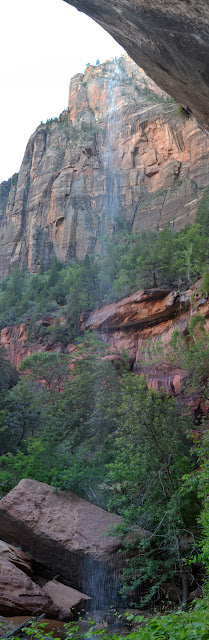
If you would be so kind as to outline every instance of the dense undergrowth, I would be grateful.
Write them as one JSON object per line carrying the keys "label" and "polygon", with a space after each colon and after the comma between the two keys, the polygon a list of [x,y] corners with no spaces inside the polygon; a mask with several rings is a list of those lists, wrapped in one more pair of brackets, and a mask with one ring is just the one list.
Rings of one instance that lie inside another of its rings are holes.
{"label": "dense undergrowth", "polygon": [[[209,570],[209,526],[208,483],[209,477],[207,415],[209,396],[209,338],[205,331],[203,318],[196,316],[192,318],[187,339],[177,333],[173,337],[166,355],[170,362],[180,364],[185,373],[185,385],[180,402],[164,393],[148,389],[146,376],[136,377],[125,366],[126,358],[114,368],[109,360],[107,349],[96,336],[88,333],[78,338],[80,311],[89,311],[105,302],[115,300],[142,286],[184,289],[196,278],[203,274],[202,289],[208,294],[209,216],[208,196],[204,196],[194,225],[175,234],[168,230],[157,233],[144,232],[135,238],[121,230],[116,244],[108,240],[99,260],[87,256],[83,264],[76,263],[63,268],[54,257],[48,271],[44,272],[42,262],[38,274],[26,274],[16,267],[0,285],[0,324],[16,323],[29,318],[29,341],[40,336],[38,319],[44,314],[55,314],[57,322],[40,337],[64,343],[77,340],[74,354],[45,352],[29,356],[21,363],[18,374],[6,360],[3,348],[0,353],[1,376],[0,385],[0,491],[3,496],[24,477],[46,482],[60,489],[73,491],[93,502],[122,516],[125,525],[116,531],[124,547],[124,535],[131,531],[137,553],[129,553],[121,578],[121,593],[130,593],[137,606],[156,605],[163,600],[169,611],[171,591],[181,609],[143,621],[141,627],[127,636],[132,640],[172,640],[209,639],[209,622],[207,604],[207,574]],[[188,397],[204,399],[205,414],[194,415],[189,409]],[[204,598],[191,610],[184,610],[193,592],[199,587],[203,588]],[[152,355],[153,359],[163,356],[160,344]],[[31,637],[42,638],[45,632],[32,630]],[[66,319],[63,324],[58,323],[60,313]],[[124,551],[132,552],[132,541]],[[138,527],[143,529],[143,536],[138,536]]]}
{"label": "dense undergrowth", "polygon": [[[91,623],[88,631],[82,634],[78,626],[70,624],[65,624],[66,634],[66,640],[93,640],[97,638],[101,640],[199,640],[208,640],[209,636],[209,614],[208,607],[203,603],[197,603],[195,607],[191,610],[186,612],[181,610],[163,615],[155,615],[150,621],[143,616],[135,616],[135,628],[126,635],[120,635],[116,633],[110,633],[105,629],[98,629],[94,622]],[[43,623],[36,624],[34,620],[29,626],[24,628],[25,637],[29,637],[32,640],[54,640],[60,640],[60,636],[55,633],[46,631],[47,624]],[[20,635],[15,635],[12,640],[21,640]],[[126,619],[130,620],[134,618],[133,615],[128,614]],[[1,636],[3,640],[5,636]]]}

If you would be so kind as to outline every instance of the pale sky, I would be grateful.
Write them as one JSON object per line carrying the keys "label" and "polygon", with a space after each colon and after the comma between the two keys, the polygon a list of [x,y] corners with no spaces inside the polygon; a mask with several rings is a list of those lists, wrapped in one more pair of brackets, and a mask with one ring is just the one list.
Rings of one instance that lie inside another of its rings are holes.
{"label": "pale sky", "polygon": [[0,182],[7,179],[15,172],[19,171],[20,166],[28,139],[41,121],[45,122],[47,118],[57,116],[67,107],[70,78],[78,72],[83,72],[87,63],[95,64],[97,59],[102,62],[112,56],[121,56],[124,50],[100,27],[89,18],[61,0],[1,0],[0,13],[1,34],[0,39],[1,92],[0,111]]}

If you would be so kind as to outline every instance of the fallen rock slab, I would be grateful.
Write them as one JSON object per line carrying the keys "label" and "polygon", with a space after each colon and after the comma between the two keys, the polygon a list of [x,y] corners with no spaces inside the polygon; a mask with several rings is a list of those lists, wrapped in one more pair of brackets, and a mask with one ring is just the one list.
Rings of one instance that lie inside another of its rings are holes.
{"label": "fallen rock slab", "polygon": [[0,558],[4,558],[13,564],[20,569],[25,573],[30,576],[32,575],[32,571],[30,557],[20,549],[12,545],[8,545],[8,544],[1,540],[0,541]]}
{"label": "fallen rock slab", "polygon": [[[115,536],[106,535],[112,526],[122,524],[122,520],[119,516],[111,514],[70,492],[55,491],[52,486],[29,479],[23,479],[0,503],[0,535],[10,542],[16,544],[21,540],[21,545],[24,550],[30,553],[35,561],[48,568],[56,575],[66,579],[69,585],[94,598],[94,604],[101,607],[106,602],[112,603],[118,592],[117,576],[121,567],[122,555],[115,552],[121,546],[119,539]],[[139,529],[139,534],[148,535],[143,529]]]}
{"label": "fallen rock slab", "polygon": [[7,559],[0,556],[0,614],[6,616],[10,615],[27,614],[34,615],[46,612],[52,616],[52,617],[57,615],[58,611],[48,595],[42,591],[42,589],[32,581],[30,577],[13,564],[8,561]]}
{"label": "fallen rock slab", "polygon": [[44,585],[43,590],[50,598],[55,606],[59,609],[59,620],[69,620],[72,616],[75,611],[80,612],[91,602],[91,598],[80,592],[72,588],[62,584],[59,581],[53,580]]}

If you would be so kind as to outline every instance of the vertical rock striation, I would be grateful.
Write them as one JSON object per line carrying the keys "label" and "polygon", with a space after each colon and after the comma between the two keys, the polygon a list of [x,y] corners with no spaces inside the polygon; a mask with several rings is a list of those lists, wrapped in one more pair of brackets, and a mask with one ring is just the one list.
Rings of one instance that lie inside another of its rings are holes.
{"label": "vertical rock striation", "polygon": [[82,261],[87,253],[99,252],[103,234],[112,236],[119,219],[135,234],[143,228],[159,229],[170,225],[177,230],[194,221],[200,199],[209,182],[209,137],[195,125],[194,118],[184,122],[175,103],[169,101],[167,97],[128,56],[124,55],[120,60],[110,60],[103,64],[93,67],[89,65],[84,74],[77,74],[72,80],[70,86],[68,110],[63,112],[59,118],[40,125],[29,140],[20,170],[17,185],[11,184],[6,205],[3,185],[0,189],[0,200],[4,205],[0,219],[0,278],[7,273],[8,266],[19,263],[37,271],[41,256],[47,268],[54,253],[63,264],[78,259]]}

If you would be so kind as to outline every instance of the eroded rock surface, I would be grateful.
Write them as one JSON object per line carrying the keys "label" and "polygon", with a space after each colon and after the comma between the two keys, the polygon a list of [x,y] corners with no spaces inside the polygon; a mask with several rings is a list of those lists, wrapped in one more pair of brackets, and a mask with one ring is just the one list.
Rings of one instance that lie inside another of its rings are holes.
{"label": "eroded rock surface", "polygon": [[[170,365],[160,364],[154,366],[152,361],[149,367],[148,353],[150,342],[154,345],[160,340],[166,349],[175,328],[185,335],[188,331],[188,326],[191,319],[191,313],[197,311],[204,316],[206,323],[206,331],[209,332],[209,302],[198,291],[200,283],[196,282],[191,289],[180,295],[173,291],[152,289],[138,292],[115,303],[109,304],[90,313],[86,320],[81,317],[80,330],[96,330],[101,338],[106,344],[108,348],[108,352],[105,357],[111,361],[116,367],[124,362],[124,349],[128,355],[130,366],[136,374],[145,373],[148,378],[148,384],[157,390],[162,388],[169,393],[178,393],[181,385],[182,373],[180,369],[173,370]],[[49,349],[57,351],[63,347],[58,343],[53,345],[43,344],[38,341],[29,346],[27,342],[27,323],[19,326],[7,327],[0,332],[0,345],[4,345],[11,362],[17,366],[24,357],[32,352],[38,352]],[[72,356],[76,349],[75,345],[68,344],[67,352]],[[47,317],[47,321],[49,325],[54,322],[54,318]],[[72,363],[71,370],[75,369]]]}
{"label": "eroded rock surface", "polygon": [[34,615],[45,612],[53,616],[58,613],[58,609],[53,605],[51,600],[47,594],[43,592],[41,588],[31,580],[32,579],[28,576],[16,566],[0,555],[0,614],[4,615],[29,614]]}
{"label": "eroded rock surface", "polygon": [[20,569],[25,573],[31,576],[32,575],[32,571],[30,557],[19,548],[12,546],[14,545],[9,545],[2,540],[0,540],[0,559],[5,559],[16,566]]}
{"label": "eroded rock surface", "polygon": [[[23,264],[36,272],[42,256],[45,267],[49,266],[51,256],[55,254],[62,263],[84,258],[87,253],[99,253],[103,234],[113,236],[119,220],[135,234],[143,228],[157,230],[168,226],[179,229],[194,221],[201,196],[209,183],[209,137],[198,127],[193,119],[186,121],[180,115],[177,105],[168,101],[166,96],[126,54],[119,61],[111,60],[94,67],[87,67],[85,74],[78,74],[71,80],[68,109],[59,118],[39,126],[29,140],[17,180],[9,183],[9,189],[2,189],[3,209],[0,202],[0,278],[7,273],[8,265]],[[7,204],[5,198],[7,190],[9,194]]]}
{"label": "eroded rock surface", "polygon": [[44,593],[50,597],[54,604],[59,610],[59,619],[62,620],[68,619],[67,620],[75,614],[75,612],[81,613],[86,607],[91,600],[88,596],[72,588],[62,584],[56,580],[53,580],[46,583],[43,588]]}
{"label": "eroded rock surface", "polygon": [[104,0],[101,4],[100,0],[64,0],[91,17],[112,35],[157,84],[175,98],[180,104],[190,108],[200,123],[209,128],[209,75],[208,68],[209,46],[209,6],[207,0],[172,0],[121,0],[117,0],[113,3],[109,0]]}
{"label": "eroded rock surface", "polygon": [[124,329],[131,327],[148,327],[163,321],[173,316],[184,309],[188,308],[189,304],[189,297],[185,294],[181,296],[174,292],[164,290],[150,289],[150,290],[138,292],[118,302],[107,305],[96,311],[91,313],[84,324],[83,328],[91,330],[97,330],[106,329],[109,331]]}
{"label": "eroded rock surface", "polygon": [[[8,357],[13,364],[18,367],[20,363],[23,359],[29,355],[34,352],[41,352],[50,350],[49,344],[43,344],[43,340],[40,339],[39,341],[32,343],[28,338],[28,321],[19,325],[8,326],[0,330],[0,346],[4,346],[7,352]],[[56,318],[46,316],[39,321],[39,326],[41,325],[44,327],[52,326],[56,322]],[[60,344],[55,344],[52,349],[59,351],[61,347]]]}
{"label": "eroded rock surface", "polygon": [[112,358],[121,357],[121,350],[125,350],[129,357],[130,366],[136,374],[144,373],[148,381],[148,386],[157,390],[162,389],[171,394],[178,394],[181,386],[183,371],[179,368],[173,368],[163,357],[164,363],[154,364],[149,355],[150,344],[155,345],[160,341],[165,350],[171,339],[173,331],[177,330],[186,335],[187,333],[192,311],[196,311],[205,317],[205,326],[207,333],[209,329],[209,302],[198,292],[199,284],[198,282],[182,295],[172,292],[155,290],[141,291],[118,302],[107,305],[89,314],[88,319],[82,323],[82,329],[97,330],[102,340],[108,345]]}

